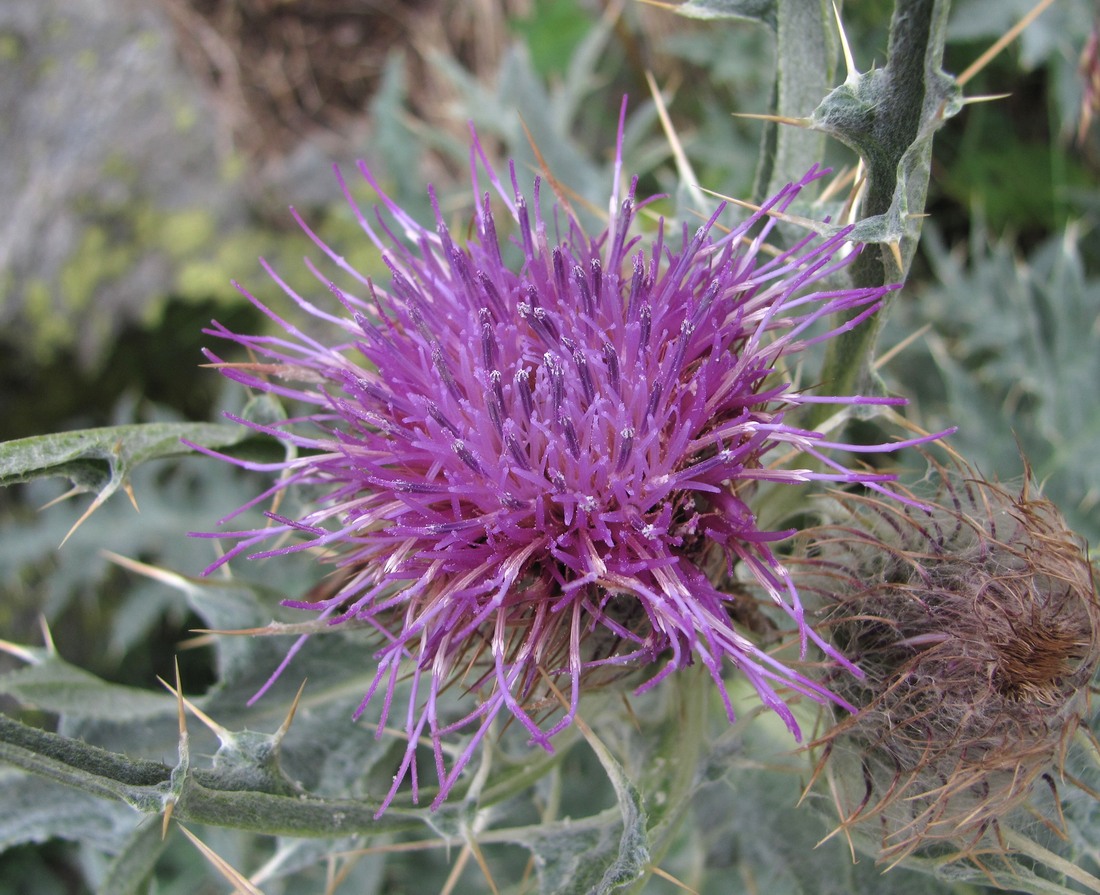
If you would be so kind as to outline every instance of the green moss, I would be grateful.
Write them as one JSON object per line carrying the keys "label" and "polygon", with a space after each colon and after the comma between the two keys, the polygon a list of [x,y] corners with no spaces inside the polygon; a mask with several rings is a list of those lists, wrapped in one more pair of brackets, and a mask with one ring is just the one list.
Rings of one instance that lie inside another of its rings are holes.
{"label": "green moss", "polygon": [[175,260],[182,260],[195,253],[214,240],[216,233],[215,223],[211,214],[204,209],[191,209],[160,215],[156,243]]}
{"label": "green moss", "polygon": [[[74,195],[68,204],[84,223],[79,242],[56,274],[28,291],[26,314],[33,319],[34,355],[48,359],[77,340],[106,344],[117,334],[121,321],[114,315],[89,313],[98,297],[106,294],[147,258],[167,260],[171,274],[156,291],[129,309],[125,316],[147,327],[158,325],[172,296],[190,305],[209,300],[227,308],[246,303],[232,283],[237,278],[263,299],[282,309],[285,299],[259,266],[257,258],[266,257],[292,289],[325,306],[331,298],[300,261],[306,253],[345,288],[360,289],[330,265],[299,230],[291,225],[276,231],[261,226],[241,227],[230,233],[220,232],[214,213],[202,205],[166,211],[140,192],[133,164],[116,152],[102,162],[101,179],[119,184],[134,199],[106,203],[96,194]],[[339,200],[330,207],[306,214],[321,238],[347,257],[347,262],[365,275],[388,282],[388,273],[379,253],[362,232],[351,211]]]}
{"label": "green moss", "polygon": [[212,298],[222,301],[230,300],[239,294],[232,285],[223,268],[216,264],[201,260],[193,260],[182,265],[176,277],[175,292],[179,297],[189,300],[197,300]]}
{"label": "green moss", "polygon": [[224,181],[228,183],[235,181],[244,175],[248,169],[248,162],[241,154],[234,153],[228,155],[224,160],[221,167],[221,176]]}
{"label": "green moss", "polygon": [[49,284],[41,279],[33,279],[24,288],[24,312],[29,331],[29,337],[23,346],[32,359],[41,362],[47,362],[57,350],[73,342],[76,330],[75,319],[72,315],[61,313],[55,308],[54,294]]}
{"label": "green moss", "polygon": [[50,17],[44,29],[47,37],[52,41],[61,39],[69,35],[72,29],[72,22],[67,18],[62,15],[55,15]]}
{"label": "green moss", "polygon": [[52,298],[50,288],[43,280],[33,279],[27,285],[24,292],[24,309],[29,321],[36,326],[52,314]]}
{"label": "green moss", "polygon": [[157,31],[150,29],[142,32],[138,38],[137,43],[138,47],[145,51],[155,51],[161,48],[163,42],[162,37]]}
{"label": "green moss", "polygon": [[138,252],[136,247],[111,238],[105,228],[99,225],[90,225],[85,230],[80,244],[63,267],[59,275],[60,292],[65,310],[77,312],[87,308],[96,290],[109,281],[125,273],[138,259]]}
{"label": "green moss", "polygon": [[221,302],[241,301],[241,295],[231,283],[234,278],[249,279],[258,266],[256,260],[260,255],[272,257],[278,255],[277,238],[265,232],[254,230],[240,230],[221,237],[215,245],[193,253],[180,264],[172,288],[176,295],[189,301],[212,299]]}
{"label": "green moss", "polygon": [[197,111],[191,103],[182,102],[172,103],[172,114],[173,126],[178,133],[185,133],[191,131],[197,125],[199,120]]}
{"label": "green moss", "polygon": [[106,155],[101,163],[100,169],[102,177],[119,181],[125,184],[134,184],[137,179],[137,171],[133,161],[121,152],[116,150]]}
{"label": "green moss", "polygon": [[12,63],[20,61],[24,55],[25,47],[23,43],[18,36],[9,32],[0,32],[0,63]]}
{"label": "green moss", "polygon": [[55,74],[59,69],[59,60],[55,57],[50,57],[42,60],[39,64],[37,74],[37,79],[45,79]]}
{"label": "green moss", "polygon": [[88,48],[79,52],[76,57],[77,66],[83,71],[87,73],[94,73],[99,66],[99,55],[95,49]]}

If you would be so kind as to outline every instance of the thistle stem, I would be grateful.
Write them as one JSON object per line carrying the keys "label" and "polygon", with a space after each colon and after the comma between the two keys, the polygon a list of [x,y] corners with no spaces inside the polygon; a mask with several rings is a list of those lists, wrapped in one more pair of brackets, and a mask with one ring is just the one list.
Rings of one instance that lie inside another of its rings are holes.
{"label": "thistle stem", "polygon": [[[864,251],[851,267],[852,285],[859,287],[905,281],[915,251],[927,193],[933,134],[955,108],[957,84],[941,70],[950,0],[897,0],[892,20],[886,67],[857,76],[860,84],[844,84],[818,108],[826,130],[859,151],[867,172],[866,188],[859,214],[861,224],[878,235],[879,249]],[[870,321],[830,340],[820,379],[835,394],[882,392],[873,369],[874,349],[885,313],[881,312]],[[822,407],[813,414],[815,424],[826,412]],[[843,101],[843,116],[836,110]]]}

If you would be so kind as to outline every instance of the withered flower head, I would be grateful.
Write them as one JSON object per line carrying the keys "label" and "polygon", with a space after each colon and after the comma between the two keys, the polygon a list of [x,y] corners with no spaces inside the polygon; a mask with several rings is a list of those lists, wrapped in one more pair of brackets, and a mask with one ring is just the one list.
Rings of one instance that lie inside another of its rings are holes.
{"label": "withered flower head", "polygon": [[829,685],[860,712],[840,719],[814,744],[821,748],[818,770],[827,772],[840,816],[840,829],[854,835],[882,861],[895,862],[911,855],[971,855],[1004,849],[997,825],[1026,799],[1040,780],[1055,787],[1068,742],[1084,715],[1089,683],[1100,659],[1100,612],[1091,569],[1079,543],[1053,504],[1032,494],[1027,483],[1017,495],[966,470],[931,467],[942,483],[930,513],[902,502],[859,497],[843,498],[848,521],[817,530],[812,553],[795,577],[803,594],[820,600],[829,619],[825,627],[835,648],[861,666],[866,676],[839,675]]}

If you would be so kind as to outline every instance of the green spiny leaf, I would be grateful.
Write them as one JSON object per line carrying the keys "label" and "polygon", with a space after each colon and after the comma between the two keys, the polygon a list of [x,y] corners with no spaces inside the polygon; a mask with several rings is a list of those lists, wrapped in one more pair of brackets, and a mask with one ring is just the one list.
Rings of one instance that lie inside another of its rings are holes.
{"label": "green spiny leaf", "polygon": [[22,650],[34,658],[30,664],[0,676],[0,693],[17,699],[20,703],[43,711],[65,715],[71,718],[88,717],[110,718],[118,723],[127,724],[140,719],[163,716],[174,711],[174,701],[169,696],[137,688],[108,683],[88,672],[68,663],[55,652],[43,650]]}
{"label": "green spiny leaf", "polygon": [[1100,434],[1100,410],[1095,383],[1100,382],[1100,333],[1095,324],[1100,314],[1100,280],[1086,278],[1075,230],[1045,242],[1025,257],[1007,240],[994,242],[979,227],[972,236],[970,257],[965,261],[945,247],[936,229],[930,229],[924,244],[940,285],[925,290],[919,303],[900,305],[888,331],[892,342],[927,322],[933,326],[924,350],[908,352],[891,365],[891,381],[914,394],[924,414],[923,426],[962,422],[954,446],[986,475],[1008,479],[1021,474],[1025,456],[1047,496],[1063,511],[1072,528],[1094,545],[1100,536],[1100,453],[1094,449]]}
{"label": "green spiny leaf", "polygon": [[123,484],[134,467],[149,460],[184,455],[192,451],[180,442],[184,438],[205,447],[220,448],[238,444],[250,435],[248,430],[236,425],[199,423],[150,423],[101,428],[34,436],[0,444],[0,487],[45,477],[60,476],[68,478],[78,489],[112,493]]}
{"label": "green spiny leaf", "polygon": [[63,786],[42,777],[26,774],[14,768],[0,767],[0,838],[0,850],[26,843],[39,843],[55,838],[86,842],[108,853],[118,853],[128,837],[138,816],[123,804]]}
{"label": "green spiny leaf", "polygon": [[[142,893],[157,861],[167,845],[167,838],[162,835],[162,825],[157,818],[146,818],[134,828],[130,836],[110,864],[104,878],[98,887],[99,895],[138,895]],[[97,800],[99,804],[117,809],[117,803],[107,803]]]}
{"label": "green spiny leaf", "polygon": [[[577,820],[567,819],[525,827],[494,831],[479,837],[481,842],[509,842],[523,846],[532,852],[539,883],[539,895],[589,895],[612,892],[620,887],[613,879],[626,869],[637,866],[636,857],[622,852],[625,835],[622,814],[618,808],[612,808],[598,814]],[[628,873],[626,883],[637,876]],[[613,868],[617,873],[609,879]]]}
{"label": "green spiny leaf", "polygon": [[66,432],[25,438],[0,444],[0,486],[58,476],[68,478],[77,492],[96,491],[96,498],[70,530],[66,538],[100,506],[120,488],[128,488],[130,475],[137,466],[150,460],[179,456],[192,451],[180,442],[184,438],[205,447],[221,448],[237,444],[250,437],[249,430],[240,426],[200,423],[149,423]]}

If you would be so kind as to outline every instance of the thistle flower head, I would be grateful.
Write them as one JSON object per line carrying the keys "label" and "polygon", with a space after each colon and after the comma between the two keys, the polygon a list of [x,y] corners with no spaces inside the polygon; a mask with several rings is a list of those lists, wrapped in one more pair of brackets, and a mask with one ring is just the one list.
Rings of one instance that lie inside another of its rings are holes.
{"label": "thistle flower head", "polygon": [[[423,736],[434,740],[440,804],[496,717],[512,717],[545,749],[576,714],[582,678],[596,671],[653,667],[643,690],[694,660],[705,664],[733,716],[722,673],[727,659],[798,735],[797,726],[777,687],[822,700],[833,698],[821,685],[782,665],[735,628],[721,581],[737,565],[757,579],[808,641],[846,662],[806,624],[797,593],[769,545],[791,533],[760,530],[748,501],[756,483],[859,482],[878,489],[890,476],[851,471],[826,454],[839,446],[786,420],[805,402],[894,403],[898,400],[808,396],[783,377],[784,360],[834,333],[824,321],[844,314],[846,330],[873,314],[890,287],[837,291],[820,285],[853,257],[846,230],[827,238],[809,237],[774,255],[762,251],[774,220],[821,171],[781,190],[758,213],[723,236],[717,225],[722,207],[700,228],[638,234],[636,180],[620,196],[618,163],[606,230],[590,237],[564,204],[544,215],[543,183],[525,193],[513,165],[506,180],[494,173],[475,137],[471,154],[474,201],[469,240],[460,243],[435,202],[435,226],[423,227],[385,195],[365,164],[359,169],[381,198],[372,218],[355,210],[364,233],[382,252],[391,277],[384,286],[360,275],[300,222],[321,252],[355,284],[355,295],[309,265],[327,294],[307,301],[269,271],[302,311],[332,331],[330,340],[315,339],[241,290],[286,332],[277,336],[236,334],[217,324],[209,331],[265,360],[259,364],[221,364],[226,377],[299,403],[308,411],[283,425],[246,424],[296,446],[300,456],[274,467],[281,474],[271,492],[306,485],[318,494],[312,509],[296,520],[273,514],[264,528],[210,536],[237,540],[224,557],[282,555],[322,546],[342,572],[335,594],[315,601],[286,601],[334,625],[355,620],[380,632],[376,675],[358,711],[379,700],[379,732],[392,710],[396,683],[406,674],[412,691],[402,716],[409,744],[383,810],[408,774],[416,791],[415,743]],[[455,681],[468,694],[466,715],[444,717],[439,694]],[[816,470],[767,465],[777,447],[818,459]],[[554,677],[565,684],[567,706],[554,714],[537,698]],[[473,734],[448,768],[441,741],[464,728]],[[257,548],[289,533],[301,538],[289,546]]]}
{"label": "thistle flower head", "polygon": [[996,828],[1030,795],[1039,779],[1055,787],[1067,744],[1085,712],[1089,683],[1100,662],[1100,608],[1088,560],[1052,503],[1032,495],[1027,483],[1017,495],[964,469],[950,472],[933,466],[943,483],[931,513],[900,503],[847,497],[848,522],[814,532],[814,554],[795,575],[803,592],[826,608],[830,641],[864,670],[864,678],[839,677],[831,683],[838,697],[859,707],[859,713],[841,718],[817,742],[832,781],[843,830],[855,833],[880,860],[895,862],[913,854],[977,854],[1003,847]]}

